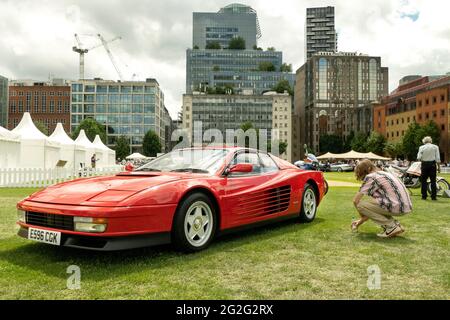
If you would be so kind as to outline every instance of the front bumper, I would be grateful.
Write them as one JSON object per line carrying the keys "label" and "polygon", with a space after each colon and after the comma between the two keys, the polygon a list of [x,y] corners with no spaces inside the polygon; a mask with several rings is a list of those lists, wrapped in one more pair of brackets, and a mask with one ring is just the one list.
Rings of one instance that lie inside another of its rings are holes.
{"label": "front bumper", "polygon": [[[170,232],[161,232],[163,233],[146,234],[129,236],[111,237],[101,237],[80,235],[63,233],[61,235],[61,246],[73,248],[97,251],[114,251],[146,247],[168,244],[171,242]],[[18,236],[28,239],[28,228],[22,226],[18,232]]]}

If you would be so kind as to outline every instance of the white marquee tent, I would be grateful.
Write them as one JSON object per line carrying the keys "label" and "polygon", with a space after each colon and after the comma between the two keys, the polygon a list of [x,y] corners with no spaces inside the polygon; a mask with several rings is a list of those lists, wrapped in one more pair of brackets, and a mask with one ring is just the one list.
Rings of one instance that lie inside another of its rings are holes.
{"label": "white marquee tent", "polygon": [[20,162],[20,154],[21,150],[20,145],[20,136],[11,132],[8,130],[0,126],[0,168],[13,168],[17,167]]}
{"label": "white marquee tent", "polygon": [[25,112],[19,124],[11,132],[19,135],[21,143],[20,161],[19,166],[23,168],[54,168],[59,160],[60,144],[56,142],[48,140],[48,137],[41,132],[34,124],[29,113]]}
{"label": "white marquee tent", "polygon": [[127,160],[145,160],[149,158],[139,153],[134,153],[126,157]]}
{"label": "white marquee tent", "polygon": [[48,141],[54,142],[60,144],[60,151],[59,160],[67,161],[63,168],[74,169],[75,147],[75,142],[68,136],[63,127],[61,123],[58,123],[53,133],[49,136]]}
{"label": "white marquee tent", "polygon": [[76,140],[75,141],[75,165],[78,166],[86,167],[90,166],[91,160],[92,155],[96,152],[95,148],[91,141],[87,138],[85,131],[82,129],[79,134]]}
{"label": "white marquee tent", "polygon": [[116,163],[110,163],[109,155],[111,150],[106,146],[104,145],[99,136],[97,134],[93,142],[96,151],[96,155],[97,159],[99,159],[97,163],[97,167],[101,167],[110,166],[114,165]]}
{"label": "white marquee tent", "polygon": [[390,160],[390,158],[386,158],[375,154],[370,152],[371,153],[360,153],[352,150],[352,151],[346,153],[340,154],[338,154],[328,153],[321,156],[317,157],[318,160],[335,159],[349,159],[347,160],[354,159],[360,159],[381,160],[386,160],[384,161]]}

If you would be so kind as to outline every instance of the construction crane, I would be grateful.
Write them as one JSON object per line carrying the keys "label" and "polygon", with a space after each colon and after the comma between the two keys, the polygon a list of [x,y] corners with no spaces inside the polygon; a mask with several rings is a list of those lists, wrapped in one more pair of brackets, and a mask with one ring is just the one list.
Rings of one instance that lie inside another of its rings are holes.
{"label": "construction crane", "polygon": [[98,37],[102,43],[113,65],[119,77],[122,82],[124,79],[122,74],[118,66],[116,61],[109,48],[108,43],[109,43],[117,39],[120,39],[120,37],[117,37],[107,42],[101,34],[97,34]]}
{"label": "construction crane", "polygon": [[[78,34],[74,34],[78,47],[74,46],[73,45],[72,49],[74,52],[79,53],[79,78],[80,80],[84,79],[84,69],[85,61],[84,57],[88,52],[101,46],[105,46],[105,49],[108,48],[107,51],[109,50],[108,46],[109,45],[107,44],[120,39],[122,38],[119,36],[107,41],[105,40],[100,35],[96,35],[100,38],[101,37],[102,43],[101,43],[89,48],[84,48],[83,44],[82,43]],[[86,35],[89,36],[93,36],[91,35]],[[120,73],[119,76],[121,76]]]}

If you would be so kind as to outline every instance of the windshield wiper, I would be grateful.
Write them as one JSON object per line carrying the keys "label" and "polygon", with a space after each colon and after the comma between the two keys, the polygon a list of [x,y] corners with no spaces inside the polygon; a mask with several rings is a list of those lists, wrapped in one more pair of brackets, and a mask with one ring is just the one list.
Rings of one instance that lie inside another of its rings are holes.
{"label": "windshield wiper", "polygon": [[185,168],[181,169],[177,169],[170,171],[173,172],[184,172],[201,173],[209,173],[209,171],[201,169],[195,168]]}
{"label": "windshield wiper", "polygon": [[139,171],[154,172],[161,172],[161,170],[152,168],[141,168],[134,171]]}

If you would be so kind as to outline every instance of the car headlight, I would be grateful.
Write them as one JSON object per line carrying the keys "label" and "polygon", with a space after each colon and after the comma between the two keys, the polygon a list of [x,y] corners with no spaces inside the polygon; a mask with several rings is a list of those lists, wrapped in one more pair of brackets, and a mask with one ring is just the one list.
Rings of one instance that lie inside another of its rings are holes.
{"label": "car headlight", "polygon": [[17,209],[17,214],[18,222],[26,223],[26,212],[20,209]]}
{"label": "car headlight", "polygon": [[74,230],[80,232],[98,233],[102,233],[106,231],[107,225],[107,219],[105,218],[101,218],[81,217],[74,217]]}

